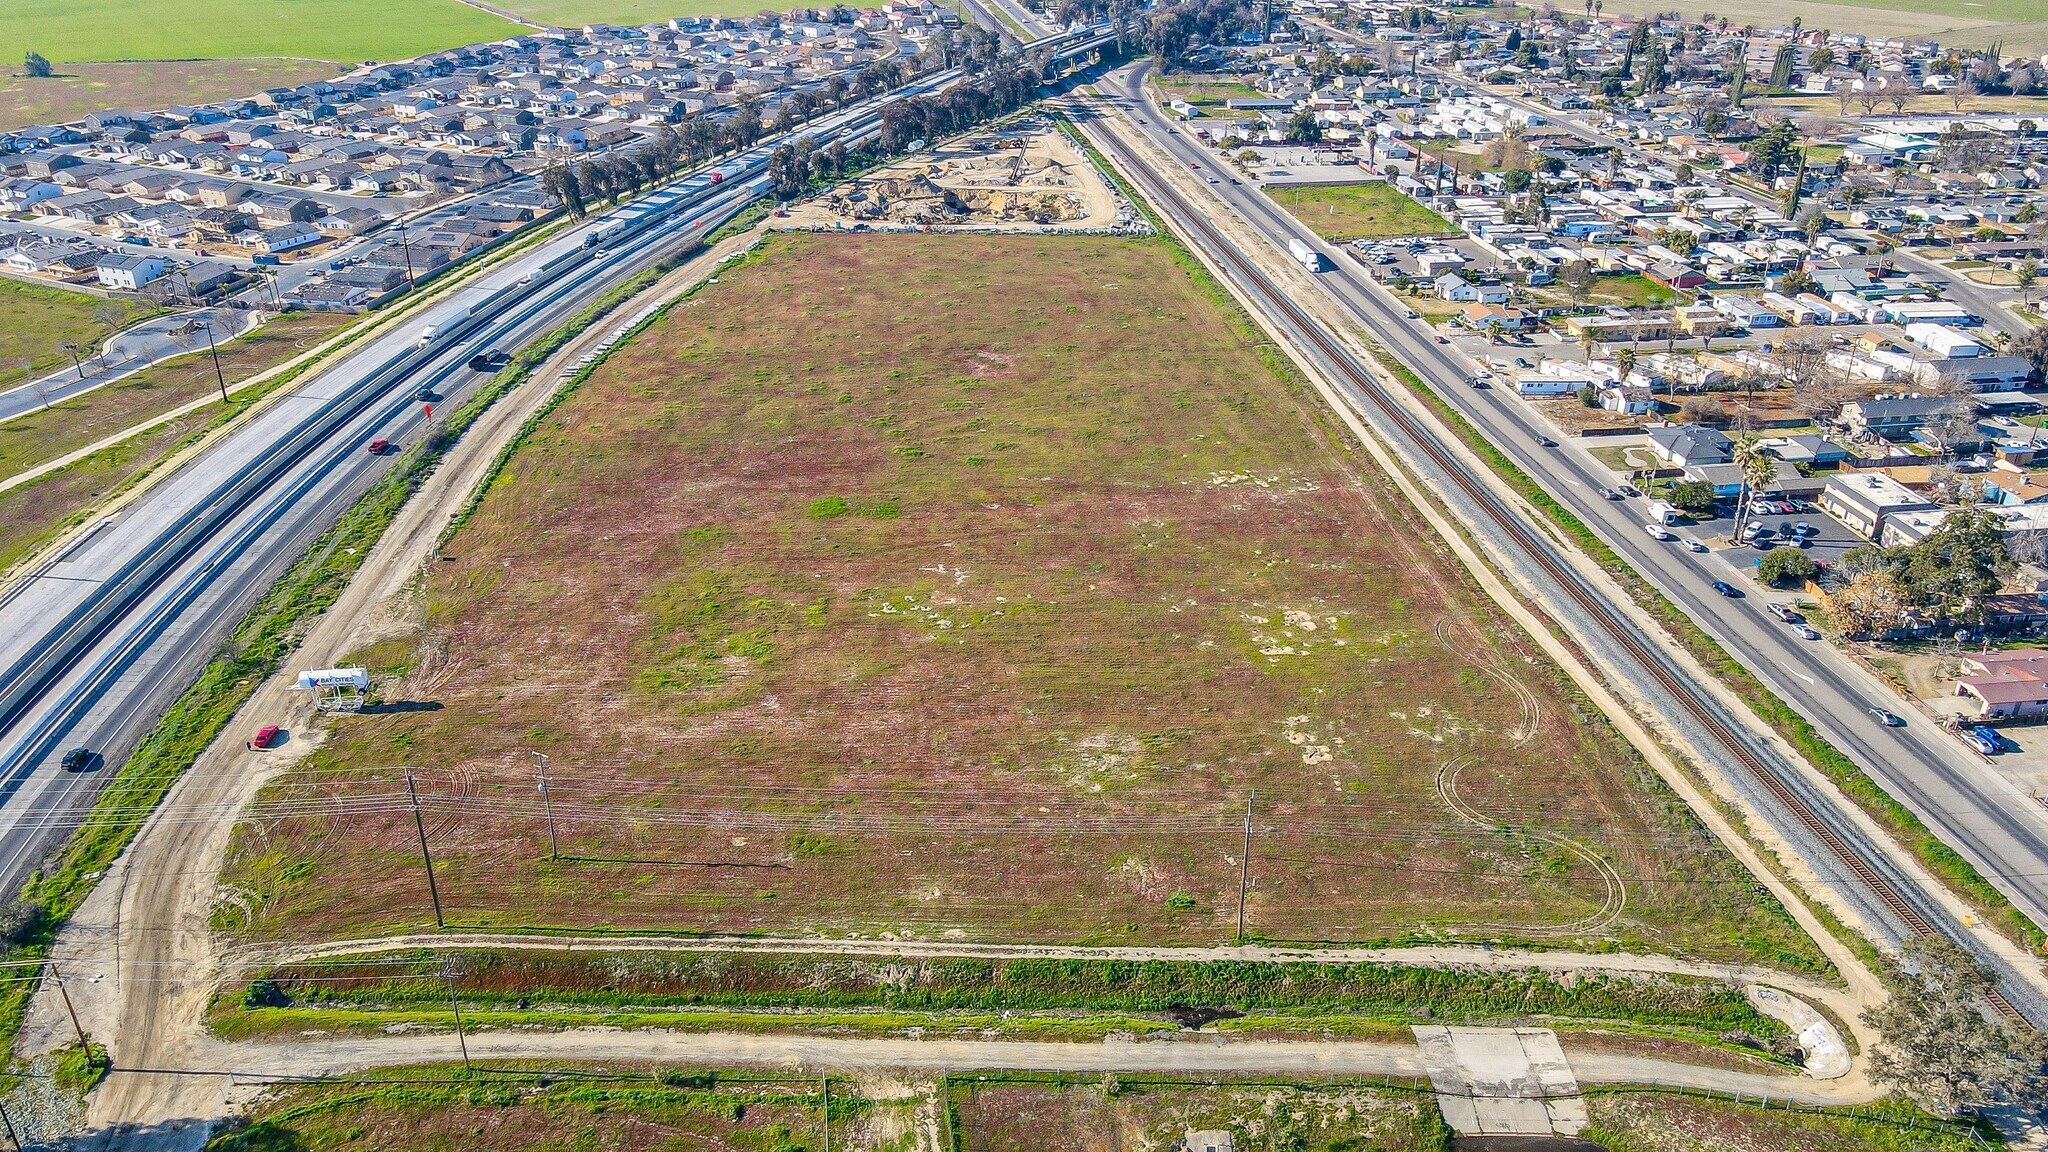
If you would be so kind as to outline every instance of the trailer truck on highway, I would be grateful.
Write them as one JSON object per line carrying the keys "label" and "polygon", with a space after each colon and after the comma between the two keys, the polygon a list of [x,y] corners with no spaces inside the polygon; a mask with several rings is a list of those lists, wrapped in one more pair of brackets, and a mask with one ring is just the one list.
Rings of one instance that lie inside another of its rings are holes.
{"label": "trailer truck on highway", "polygon": [[1289,238],[1289,249],[1292,256],[1312,273],[1324,271],[1324,259],[1318,250],[1299,238]]}

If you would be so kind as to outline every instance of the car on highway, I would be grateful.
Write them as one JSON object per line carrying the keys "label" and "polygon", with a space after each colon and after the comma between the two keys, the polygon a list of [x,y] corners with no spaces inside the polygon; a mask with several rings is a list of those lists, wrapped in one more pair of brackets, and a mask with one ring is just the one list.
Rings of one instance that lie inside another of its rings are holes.
{"label": "car on highway", "polygon": [[1616,489],[1609,487],[1605,487],[1599,490],[1601,495],[1604,499],[1612,501],[1619,501],[1623,499],[1622,494]]}
{"label": "car on highway", "polygon": [[1629,483],[1625,482],[1615,486],[1627,497],[1637,497],[1641,495],[1640,491]]}
{"label": "car on highway", "polygon": [[1899,727],[1904,726],[1905,722],[1903,718],[1888,710],[1880,707],[1870,707],[1867,712],[1877,721],[1887,727]]}
{"label": "car on highway", "polygon": [[1820,633],[1809,625],[1803,624],[1797,624],[1793,626],[1793,631],[1803,639],[1813,641],[1821,639]]}
{"label": "car on highway", "polygon": [[99,759],[98,754],[90,748],[78,747],[66,751],[61,761],[62,770],[69,772],[81,772],[90,770]]}
{"label": "car on highway", "polygon": [[1781,603],[1772,603],[1767,606],[1767,611],[1775,618],[1788,624],[1796,621],[1796,614],[1787,606]]}
{"label": "car on highway", "polygon": [[387,438],[379,437],[371,440],[366,446],[367,451],[373,455],[381,455],[389,449],[390,443]]}
{"label": "car on highway", "polygon": [[280,734],[280,727],[274,724],[261,726],[248,742],[247,747],[253,750],[268,749],[275,744]]}
{"label": "car on highway", "polygon": [[1742,598],[1745,594],[1739,589],[1725,581],[1716,580],[1712,582],[1711,587],[1718,594],[1727,598]]}
{"label": "car on highway", "polygon": [[1440,334],[1434,337],[1436,343],[1442,345],[1448,345],[1449,341],[1447,337]]}
{"label": "car on highway", "polygon": [[1412,309],[1404,308],[1404,318],[1412,320],[1419,318],[1419,314]]}
{"label": "car on highway", "polygon": [[1674,540],[1674,535],[1664,525],[1653,522],[1643,525],[1645,531],[1655,539],[1662,541]]}
{"label": "car on highway", "polygon": [[1536,438],[1537,443],[1542,447],[1549,448],[1555,448],[1557,445],[1556,441],[1546,435],[1539,433]]}

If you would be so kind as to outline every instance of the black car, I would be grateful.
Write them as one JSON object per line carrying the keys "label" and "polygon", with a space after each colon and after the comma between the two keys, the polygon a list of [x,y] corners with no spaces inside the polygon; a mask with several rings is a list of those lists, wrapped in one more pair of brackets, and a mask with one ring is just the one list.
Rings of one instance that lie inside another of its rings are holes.
{"label": "black car", "polygon": [[438,398],[433,385],[421,385],[414,393],[415,399],[422,402],[432,401]]}
{"label": "black car", "polygon": [[68,750],[62,758],[61,767],[67,772],[81,772],[90,770],[97,763],[98,755],[93,750],[81,747]]}

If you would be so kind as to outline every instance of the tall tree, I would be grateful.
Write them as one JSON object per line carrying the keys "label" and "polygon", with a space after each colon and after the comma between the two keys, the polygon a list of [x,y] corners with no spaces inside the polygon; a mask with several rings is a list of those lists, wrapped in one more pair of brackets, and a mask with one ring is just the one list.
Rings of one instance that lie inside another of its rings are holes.
{"label": "tall tree", "polygon": [[28,51],[24,57],[24,72],[26,76],[33,78],[47,78],[54,75],[54,69],[48,60],[38,52]]}
{"label": "tall tree", "polygon": [[1988,1014],[1984,1000],[1996,983],[1992,971],[1958,945],[1941,935],[1909,938],[1896,957],[1879,968],[1890,999],[1864,1013],[1864,1020],[1878,1032],[1881,1041],[1871,1056],[1871,1079],[1897,1089],[1931,1112],[1949,1117],[2006,1103],[2034,1105],[2043,1087],[2043,1066],[2048,1054],[2042,1035],[2018,1030]]}

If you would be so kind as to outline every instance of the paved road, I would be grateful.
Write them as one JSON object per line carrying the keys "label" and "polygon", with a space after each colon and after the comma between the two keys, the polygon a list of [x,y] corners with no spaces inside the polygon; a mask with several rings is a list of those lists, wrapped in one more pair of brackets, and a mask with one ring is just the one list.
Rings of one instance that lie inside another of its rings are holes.
{"label": "paved road", "polygon": [[[1803,642],[1744,602],[1725,601],[1706,586],[1720,572],[1703,567],[1681,549],[1655,542],[1643,531],[1641,502],[1617,504],[1598,497],[1606,469],[1575,448],[1541,449],[1534,415],[1521,402],[1497,390],[1475,391],[1461,385],[1469,366],[1403,315],[1403,308],[1369,281],[1354,260],[1322,246],[1335,269],[1317,277],[1317,282],[1503,450],[1605,537],[1619,553],[1762,676],[1804,708],[1822,730],[1962,851],[2013,892],[2035,914],[2048,899],[2048,827],[1929,723],[1917,718],[1904,729],[1877,728],[1862,711],[1876,690],[1824,646]],[[1214,155],[1180,134],[1142,98],[1142,68],[1117,74],[1104,85],[1120,108],[1141,119],[1152,139],[1203,177],[1226,204],[1283,252],[1288,237],[1309,238],[1305,230],[1250,185],[1235,184]],[[1935,894],[1891,859],[1883,843],[1862,833],[1858,819],[1830,792],[1810,787],[1801,777],[1802,799],[1874,864],[1923,916],[1955,936],[1986,947]],[[1780,815],[1779,832],[1800,848],[1824,881],[1851,899],[1880,932],[1898,937],[1899,923],[1862,882],[1837,865],[1767,792],[1752,788],[1751,802]],[[2048,1002],[2011,953],[1989,954],[2007,973],[2006,991],[2036,1018],[2048,1022]],[[1631,681],[1666,717],[1682,717],[1680,706],[1647,683]],[[1753,740],[1750,752],[1782,765],[1776,749]],[[1747,772],[1730,761],[1723,772],[1740,785]],[[1652,652],[1668,652],[1669,640],[1652,636]],[[1754,723],[1730,716],[1738,732]],[[1703,731],[1696,745],[1713,747]]]}
{"label": "paved road", "polygon": [[[275,306],[276,295],[290,292],[332,263],[384,242],[395,232],[387,226],[332,251],[320,259],[276,265],[273,283],[258,283],[232,298],[242,307],[226,304],[159,315],[115,334],[103,346],[100,356],[85,361],[83,378],[74,367],[64,367],[36,381],[20,384],[0,393],[0,423],[103,386],[167,359],[206,348],[203,333],[180,334],[176,331],[188,322],[211,323],[215,341],[226,341],[257,322],[256,309]],[[439,204],[405,223],[407,231],[426,231],[461,213],[472,201],[468,196]],[[0,235],[12,231],[79,239],[80,232],[44,223],[0,220]],[[119,245],[121,251],[149,252],[183,263],[194,259],[194,252]],[[493,187],[490,192],[501,192],[533,182],[530,176],[519,176]],[[254,266],[245,258],[208,257],[246,269]]]}
{"label": "paved road", "polygon": [[[604,291],[691,242],[734,211],[765,194],[764,164],[778,138],[718,166],[722,184],[703,173],[522,253],[423,312],[419,324],[366,342],[341,361],[271,403],[232,434],[121,511],[94,524],[0,595],[0,887],[13,891],[76,821],[112,765],[120,764],[213,652],[219,641],[272,579],[391,466],[396,454],[370,455],[363,446],[382,437],[402,451],[428,422],[414,390],[429,387],[445,412],[481,380],[465,363],[480,346],[514,350],[563,322]],[[943,73],[807,125],[804,134],[860,139],[877,129],[880,105],[944,87],[958,75]],[[65,772],[58,763],[66,748],[95,749],[104,760],[97,772]],[[416,334],[432,323],[442,334],[422,348]]]}

